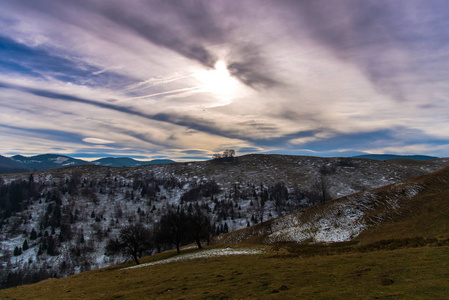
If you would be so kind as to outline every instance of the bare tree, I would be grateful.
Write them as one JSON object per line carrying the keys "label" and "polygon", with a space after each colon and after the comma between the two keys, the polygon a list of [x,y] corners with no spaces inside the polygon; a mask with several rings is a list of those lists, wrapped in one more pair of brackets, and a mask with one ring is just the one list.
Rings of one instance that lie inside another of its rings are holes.
{"label": "bare tree", "polygon": [[233,149],[226,149],[223,153],[223,157],[228,158],[233,158],[235,155],[235,150]]}
{"label": "bare tree", "polygon": [[198,248],[201,249],[202,247],[201,243],[201,239],[206,239],[209,244],[210,237],[213,231],[210,218],[206,212],[205,214],[197,204],[194,211],[188,214],[188,228],[191,235],[197,244]]}
{"label": "bare tree", "polygon": [[160,221],[156,230],[156,239],[159,244],[175,244],[178,255],[180,252],[180,247],[182,243],[186,240],[186,235],[188,231],[188,220],[187,215],[183,210],[176,212],[170,211],[161,217]]}
{"label": "bare tree", "polygon": [[138,265],[139,263],[138,257],[139,259],[145,251],[151,248],[152,242],[151,231],[145,227],[140,223],[131,224],[121,229],[119,236],[117,238],[109,240],[106,246],[106,252],[110,254],[116,254],[121,252],[131,256]]}
{"label": "bare tree", "polygon": [[313,184],[312,187],[312,193],[316,195],[314,200],[319,203],[323,203],[331,199],[331,197],[329,193],[329,182],[328,177],[324,174],[320,174],[319,176]]}
{"label": "bare tree", "polygon": [[214,160],[220,162],[230,162],[234,161],[234,158],[236,153],[234,149],[225,149],[222,154],[214,154],[213,157]]}

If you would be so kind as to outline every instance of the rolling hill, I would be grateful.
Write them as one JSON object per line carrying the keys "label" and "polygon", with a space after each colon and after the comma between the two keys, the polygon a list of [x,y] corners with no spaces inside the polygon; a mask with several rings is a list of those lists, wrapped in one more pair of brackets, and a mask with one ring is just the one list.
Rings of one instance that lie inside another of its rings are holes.
{"label": "rolling hill", "polygon": [[[127,168],[118,168],[90,165],[76,166],[60,169],[14,175],[2,175],[0,182],[0,211],[2,215],[0,239],[2,269],[0,273],[3,282],[19,284],[12,278],[27,278],[27,282],[35,282],[55,275],[59,277],[107,266],[123,261],[124,257],[110,257],[103,255],[107,239],[116,235],[124,224],[134,221],[144,222],[151,229],[168,209],[187,208],[193,203],[200,205],[208,213],[213,225],[215,234],[242,229],[252,225],[260,224],[249,228],[254,232],[254,238],[245,235],[234,240],[242,231],[217,237],[217,242],[257,241],[267,243],[311,241],[320,242],[345,241],[369,228],[370,224],[363,216],[376,212],[379,201],[370,190],[441,169],[449,164],[446,160],[419,161],[413,160],[397,160],[384,162],[372,160],[347,158],[327,158],[275,155],[245,155],[230,161],[211,161],[139,166]],[[196,194],[197,190],[214,183],[218,186],[218,192],[212,195]],[[294,213],[280,219],[268,220],[323,202],[311,210]],[[323,215],[313,214],[313,210],[330,205],[339,209],[329,209]],[[407,185],[403,192],[411,197],[421,188]],[[13,199],[21,200],[20,205],[14,204]],[[27,239],[27,249],[20,252]],[[38,237],[31,238],[33,230]],[[48,250],[49,241],[53,247]],[[323,189],[326,195],[322,197]]]}
{"label": "rolling hill", "polygon": [[187,246],[181,255],[168,251],[145,258],[142,265],[136,268],[129,262],[103,269],[82,273],[62,279],[52,279],[35,284],[0,291],[0,297],[21,298],[60,298],[75,299],[83,297],[102,299],[120,298],[127,299],[142,298],[175,299],[217,299],[256,298],[260,299],[319,298],[345,299],[350,298],[390,298],[401,299],[420,298],[443,299],[447,297],[447,269],[449,265],[449,202],[447,198],[449,191],[449,167],[436,172],[372,190],[362,192],[336,199],[240,230],[215,237],[215,244],[199,251]]}
{"label": "rolling hill", "polygon": [[447,196],[449,192],[449,167],[431,174],[417,177],[369,191],[360,192],[273,219],[255,226],[219,236],[216,241],[220,243],[246,243],[254,241],[264,244],[272,244],[282,242],[305,242],[326,243],[352,241],[356,241],[362,244],[377,242],[383,240],[401,239],[418,237],[429,238],[449,238],[449,200]]}

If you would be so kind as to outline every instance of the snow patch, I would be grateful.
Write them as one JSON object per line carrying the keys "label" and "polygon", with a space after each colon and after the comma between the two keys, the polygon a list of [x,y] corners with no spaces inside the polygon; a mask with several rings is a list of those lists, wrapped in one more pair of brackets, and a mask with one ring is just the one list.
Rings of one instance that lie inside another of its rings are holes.
{"label": "snow patch", "polygon": [[250,249],[240,249],[236,250],[229,247],[224,249],[217,249],[205,250],[200,252],[188,254],[178,255],[178,256],[162,260],[143,264],[125,268],[123,270],[133,269],[155,265],[162,264],[179,261],[190,260],[202,258],[210,258],[222,256],[239,255],[253,255],[262,254],[263,252],[262,250]]}
{"label": "snow patch", "polygon": [[64,157],[56,157],[58,158],[53,158],[49,160],[52,161],[55,163],[61,164],[68,160],[70,158]]}

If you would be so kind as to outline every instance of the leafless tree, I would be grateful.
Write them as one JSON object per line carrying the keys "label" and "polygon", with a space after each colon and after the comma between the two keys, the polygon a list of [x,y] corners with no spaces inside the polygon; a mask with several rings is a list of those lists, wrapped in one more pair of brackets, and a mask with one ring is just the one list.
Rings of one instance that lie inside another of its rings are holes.
{"label": "leafless tree", "polygon": [[106,246],[106,252],[110,254],[116,254],[121,252],[131,256],[138,265],[139,263],[139,259],[146,250],[150,249],[152,244],[151,231],[145,227],[140,223],[131,224],[122,228],[118,237],[114,239],[109,240]]}

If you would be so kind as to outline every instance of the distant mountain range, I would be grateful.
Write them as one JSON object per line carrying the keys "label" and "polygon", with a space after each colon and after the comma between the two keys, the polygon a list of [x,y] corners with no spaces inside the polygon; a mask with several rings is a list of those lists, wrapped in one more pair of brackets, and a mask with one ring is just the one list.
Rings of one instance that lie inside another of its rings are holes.
{"label": "distant mountain range", "polygon": [[28,157],[20,155],[16,155],[9,158],[0,155],[0,174],[15,173],[55,169],[72,166],[87,165],[95,165],[115,167],[130,167],[157,164],[167,164],[176,162],[171,160],[163,160],[139,161],[126,157],[114,157],[102,158],[91,162],[73,158],[68,156],[55,154],[44,154]]}
{"label": "distant mountain range", "polygon": [[149,161],[138,161],[131,158],[125,157],[109,157],[107,158],[102,158],[94,161],[92,162],[96,165],[106,166],[117,167],[126,167],[141,166],[145,165],[162,164],[166,164],[175,163],[175,161],[167,159],[157,159]]}
{"label": "distant mountain range", "polygon": [[[65,155],[51,154],[43,154],[29,157],[18,155],[7,157],[0,155],[0,174],[17,173],[33,171],[37,171],[55,169],[71,166],[88,165],[94,165],[114,167],[131,167],[158,164],[168,164],[176,162],[168,159],[159,159],[148,161],[140,161],[127,157],[109,157],[103,158],[93,161],[87,161],[70,157]],[[381,154],[366,154],[364,155],[354,156],[354,158],[359,158],[376,160],[381,161],[396,159],[429,160],[438,158],[438,157],[419,155],[407,155]]]}
{"label": "distant mountain range", "polygon": [[354,156],[354,158],[359,158],[376,160],[381,161],[389,160],[394,159],[405,159],[422,160],[426,160],[437,159],[438,157],[429,156],[423,155],[404,155],[384,154],[368,154],[364,155]]}

